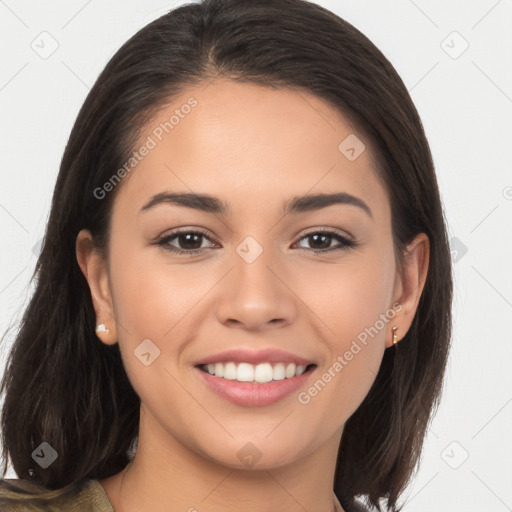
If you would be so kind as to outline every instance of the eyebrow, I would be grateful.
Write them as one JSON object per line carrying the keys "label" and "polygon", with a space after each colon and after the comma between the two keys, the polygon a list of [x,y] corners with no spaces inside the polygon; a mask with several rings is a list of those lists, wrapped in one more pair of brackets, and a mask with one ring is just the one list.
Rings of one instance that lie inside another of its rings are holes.
{"label": "eyebrow", "polygon": [[[161,204],[173,204],[202,211],[208,213],[226,215],[231,212],[229,205],[225,202],[216,197],[207,194],[187,193],[172,193],[165,192],[154,195],[141,209],[141,213]],[[313,194],[294,197],[284,203],[284,215],[302,213],[321,209],[336,204],[344,204],[358,207],[373,219],[373,215],[369,206],[362,199],[347,193],[341,192],[332,194]]]}

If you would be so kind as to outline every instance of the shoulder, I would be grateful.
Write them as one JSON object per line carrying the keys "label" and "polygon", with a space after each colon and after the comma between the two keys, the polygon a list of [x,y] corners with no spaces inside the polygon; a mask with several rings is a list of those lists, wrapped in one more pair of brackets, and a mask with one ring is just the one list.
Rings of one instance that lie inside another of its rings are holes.
{"label": "shoulder", "polygon": [[112,507],[101,485],[98,480],[85,479],[56,490],[51,490],[40,484],[22,479],[0,479],[0,510],[11,512],[59,512],[63,511],[70,512],[114,512]]}

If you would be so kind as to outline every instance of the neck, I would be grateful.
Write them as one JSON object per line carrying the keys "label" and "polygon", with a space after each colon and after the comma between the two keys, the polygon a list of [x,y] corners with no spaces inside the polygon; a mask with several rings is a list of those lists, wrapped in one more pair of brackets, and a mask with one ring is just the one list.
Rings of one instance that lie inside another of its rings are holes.
{"label": "neck", "polygon": [[336,509],[333,485],[338,446],[341,438],[341,431],[336,431],[334,435],[312,453],[287,465],[262,469],[254,468],[240,469],[224,466],[191,449],[171,436],[142,405],[137,452],[132,462],[120,473],[100,481],[116,512],[131,512],[145,510],[157,512],[170,510],[222,512],[241,510],[248,512],[286,511],[291,512],[322,512],[330,511],[344,512],[340,505]]}

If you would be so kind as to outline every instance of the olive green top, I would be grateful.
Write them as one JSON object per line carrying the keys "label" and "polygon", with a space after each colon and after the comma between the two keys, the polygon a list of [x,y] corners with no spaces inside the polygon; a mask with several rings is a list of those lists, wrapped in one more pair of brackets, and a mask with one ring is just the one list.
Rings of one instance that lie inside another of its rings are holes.
{"label": "olive green top", "polygon": [[[99,481],[95,479],[86,479],[58,490],[50,490],[39,484],[21,479],[0,479],[0,512],[35,512],[39,511],[50,512],[115,512],[113,507]],[[341,512],[342,508],[336,496],[334,494],[337,512]]]}
{"label": "olive green top", "polygon": [[51,490],[27,480],[19,479],[0,479],[0,510],[7,512],[34,512],[38,511],[53,512],[115,512],[102,486],[98,480],[86,479],[58,490]]}

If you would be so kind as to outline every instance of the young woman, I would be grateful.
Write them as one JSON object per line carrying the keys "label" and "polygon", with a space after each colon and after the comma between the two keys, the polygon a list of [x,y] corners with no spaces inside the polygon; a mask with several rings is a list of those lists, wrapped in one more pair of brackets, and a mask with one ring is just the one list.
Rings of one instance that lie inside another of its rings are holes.
{"label": "young woman", "polygon": [[141,29],[112,58],[88,95],[72,130],[55,188],[49,221],[35,272],[37,285],[14,343],[1,388],[4,398],[2,417],[4,477],[9,459],[19,478],[1,481],[1,510],[192,511],[313,511],[399,510],[398,501],[419,460],[425,432],[439,399],[450,340],[452,286],[449,248],[433,163],[419,116],[400,77],[379,50],[357,29],[327,10],[302,0],[207,0],[177,8]]}

